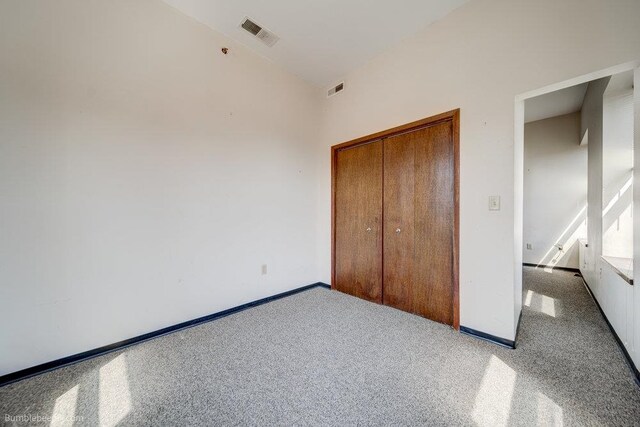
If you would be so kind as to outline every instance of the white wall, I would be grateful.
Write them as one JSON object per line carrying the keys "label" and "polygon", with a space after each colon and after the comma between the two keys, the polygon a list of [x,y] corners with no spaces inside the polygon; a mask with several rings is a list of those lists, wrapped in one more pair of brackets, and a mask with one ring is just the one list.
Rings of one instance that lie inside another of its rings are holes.
{"label": "white wall", "polygon": [[[0,375],[118,341],[317,281],[317,162],[314,137],[318,134],[319,91],[237,44],[158,1],[0,0],[0,326]],[[268,275],[261,275],[261,264],[268,264]],[[231,48],[228,56],[221,55],[222,46]]]}
{"label": "white wall", "polygon": [[[634,69],[634,98],[633,102],[634,120],[634,164],[640,164],[640,90],[636,89],[640,87],[640,68]],[[635,349],[633,356],[636,367],[640,367],[640,286],[636,280],[633,289],[633,331],[632,335]],[[634,218],[634,246],[633,269],[634,273],[640,271],[640,219],[638,214]],[[633,181],[633,208],[636,213],[640,212],[640,174],[634,172]]]}
{"label": "white wall", "polygon": [[[631,286],[616,273],[609,264],[602,260],[604,246],[603,229],[608,230],[610,221],[607,214],[603,216],[612,195],[610,188],[617,187],[619,192],[620,175],[628,173],[628,164],[631,153],[627,148],[626,156],[618,157],[618,161],[622,160],[622,165],[617,165],[605,173],[604,165],[615,166],[610,162],[617,157],[616,143],[610,139],[617,132],[605,131],[607,121],[612,124],[612,114],[616,115],[616,101],[604,96],[610,78],[590,82],[582,109],[581,124],[583,131],[588,129],[588,181],[588,247],[581,245],[581,259],[580,268],[581,272],[610,323],[636,365],[640,367],[640,356],[636,350],[636,343],[640,343],[635,319],[640,316],[640,306],[638,296],[638,286]],[[629,193],[619,200],[623,207],[619,208],[615,206],[607,212],[625,212]]]}
{"label": "white wall", "polygon": [[[579,146],[580,134],[580,113],[573,113],[525,124],[524,130],[524,193],[523,262],[527,263],[574,268],[578,268],[578,238],[586,238],[587,166],[587,146]],[[562,245],[563,251],[558,250],[556,244]],[[527,249],[526,243],[531,244],[531,249]]]}
{"label": "white wall", "polygon": [[[594,261],[589,259],[590,255],[588,249],[585,245],[586,241],[580,241],[581,274],[586,278],[585,273],[587,273],[591,262],[598,263],[597,271],[591,275],[591,281],[587,282],[605,315],[636,365],[640,362],[635,350],[634,321],[637,306],[634,300],[635,287],[630,285],[607,263],[602,261],[599,257]],[[596,285],[598,285],[596,293]]]}
{"label": "white wall", "polygon": [[587,235],[588,246],[586,258],[588,263],[583,272],[583,276],[592,289],[595,295],[599,295],[599,274],[600,258],[602,254],[602,211],[603,207],[602,188],[602,161],[603,145],[602,141],[603,133],[603,96],[610,78],[604,78],[589,83],[582,108],[581,117],[582,134],[587,131],[588,145],[588,198],[587,221],[588,226]]}
{"label": "white wall", "polygon": [[[514,103],[516,95],[619,64],[640,59],[640,27],[636,24],[640,11],[640,2],[633,0],[610,2],[599,0],[534,1],[516,0],[479,0],[469,2],[438,22],[345,76],[345,92],[325,100],[324,138],[319,151],[321,170],[325,172],[321,185],[320,203],[323,214],[319,234],[322,280],[327,281],[330,275],[330,189],[329,146],[360,136],[456,108],[461,108],[461,193],[460,312],[462,325],[509,339],[514,339],[519,311],[518,286],[514,286],[517,264],[514,254],[514,243],[517,226],[514,222],[514,198],[518,190],[514,185]],[[502,211],[488,211],[488,195],[501,195]]]}
{"label": "white wall", "polygon": [[[183,16],[161,2],[151,0],[106,2],[21,0],[0,2],[0,324],[12,326],[0,328],[0,374],[107,344],[317,280],[330,281],[330,145],[455,108],[461,107],[461,325],[510,339],[514,338],[520,299],[516,276],[514,205],[521,192],[513,183],[519,148],[514,146],[514,98],[518,94],[614,65],[640,59],[640,2],[591,0],[475,0],[344,77],[347,90],[331,99],[225,37]],[[502,211],[488,212],[486,196],[501,194]],[[308,146],[321,131],[325,130],[313,153]],[[260,265],[266,263],[270,274],[260,276]],[[222,45],[232,48],[229,56],[220,55]]]}
{"label": "white wall", "polygon": [[608,86],[603,99],[603,212],[602,251],[603,255],[624,258],[633,258],[633,208],[632,204],[633,192],[632,183],[633,161],[633,88],[620,91],[610,91]]}

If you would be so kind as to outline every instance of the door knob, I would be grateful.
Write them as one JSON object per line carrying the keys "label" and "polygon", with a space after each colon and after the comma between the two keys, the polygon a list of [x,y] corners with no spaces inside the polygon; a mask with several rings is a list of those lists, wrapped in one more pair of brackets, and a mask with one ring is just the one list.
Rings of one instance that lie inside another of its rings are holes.
{"label": "door knob", "polygon": [[370,232],[372,230],[371,227],[369,227],[365,230],[368,232]]}
{"label": "door knob", "polygon": [[397,232],[395,233],[400,233],[401,231],[400,227],[399,229],[398,227],[395,231]]}

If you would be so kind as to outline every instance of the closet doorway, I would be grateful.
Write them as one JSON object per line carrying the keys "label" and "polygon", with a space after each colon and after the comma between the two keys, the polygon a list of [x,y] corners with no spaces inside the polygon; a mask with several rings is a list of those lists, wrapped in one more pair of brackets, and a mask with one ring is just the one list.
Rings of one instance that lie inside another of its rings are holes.
{"label": "closet doorway", "polygon": [[332,148],[332,288],[370,301],[391,306],[459,329],[459,266],[459,109],[337,145]]}

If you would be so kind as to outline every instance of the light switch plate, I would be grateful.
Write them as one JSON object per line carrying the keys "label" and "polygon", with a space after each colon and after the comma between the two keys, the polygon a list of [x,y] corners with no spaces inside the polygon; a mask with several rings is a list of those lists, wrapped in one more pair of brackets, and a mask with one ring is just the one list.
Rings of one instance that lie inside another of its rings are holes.
{"label": "light switch plate", "polygon": [[496,195],[497,196],[489,196],[489,210],[494,211],[499,211],[500,209],[500,196]]}

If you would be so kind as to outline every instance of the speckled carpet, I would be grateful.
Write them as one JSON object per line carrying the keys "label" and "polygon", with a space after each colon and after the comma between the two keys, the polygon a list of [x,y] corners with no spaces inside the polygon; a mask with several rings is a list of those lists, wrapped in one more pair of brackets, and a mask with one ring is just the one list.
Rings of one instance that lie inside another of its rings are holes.
{"label": "speckled carpet", "polygon": [[517,425],[632,425],[640,423],[640,392],[611,334],[581,282],[573,273],[525,268],[525,303],[517,350],[507,349],[458,333],[445,326],[383,306],[373,304],[336,292],[317,288],[208,323],[0,388],[0,423],[11,425],[28,421],[49,425],[252,425],[475,425],[486,426]]}

